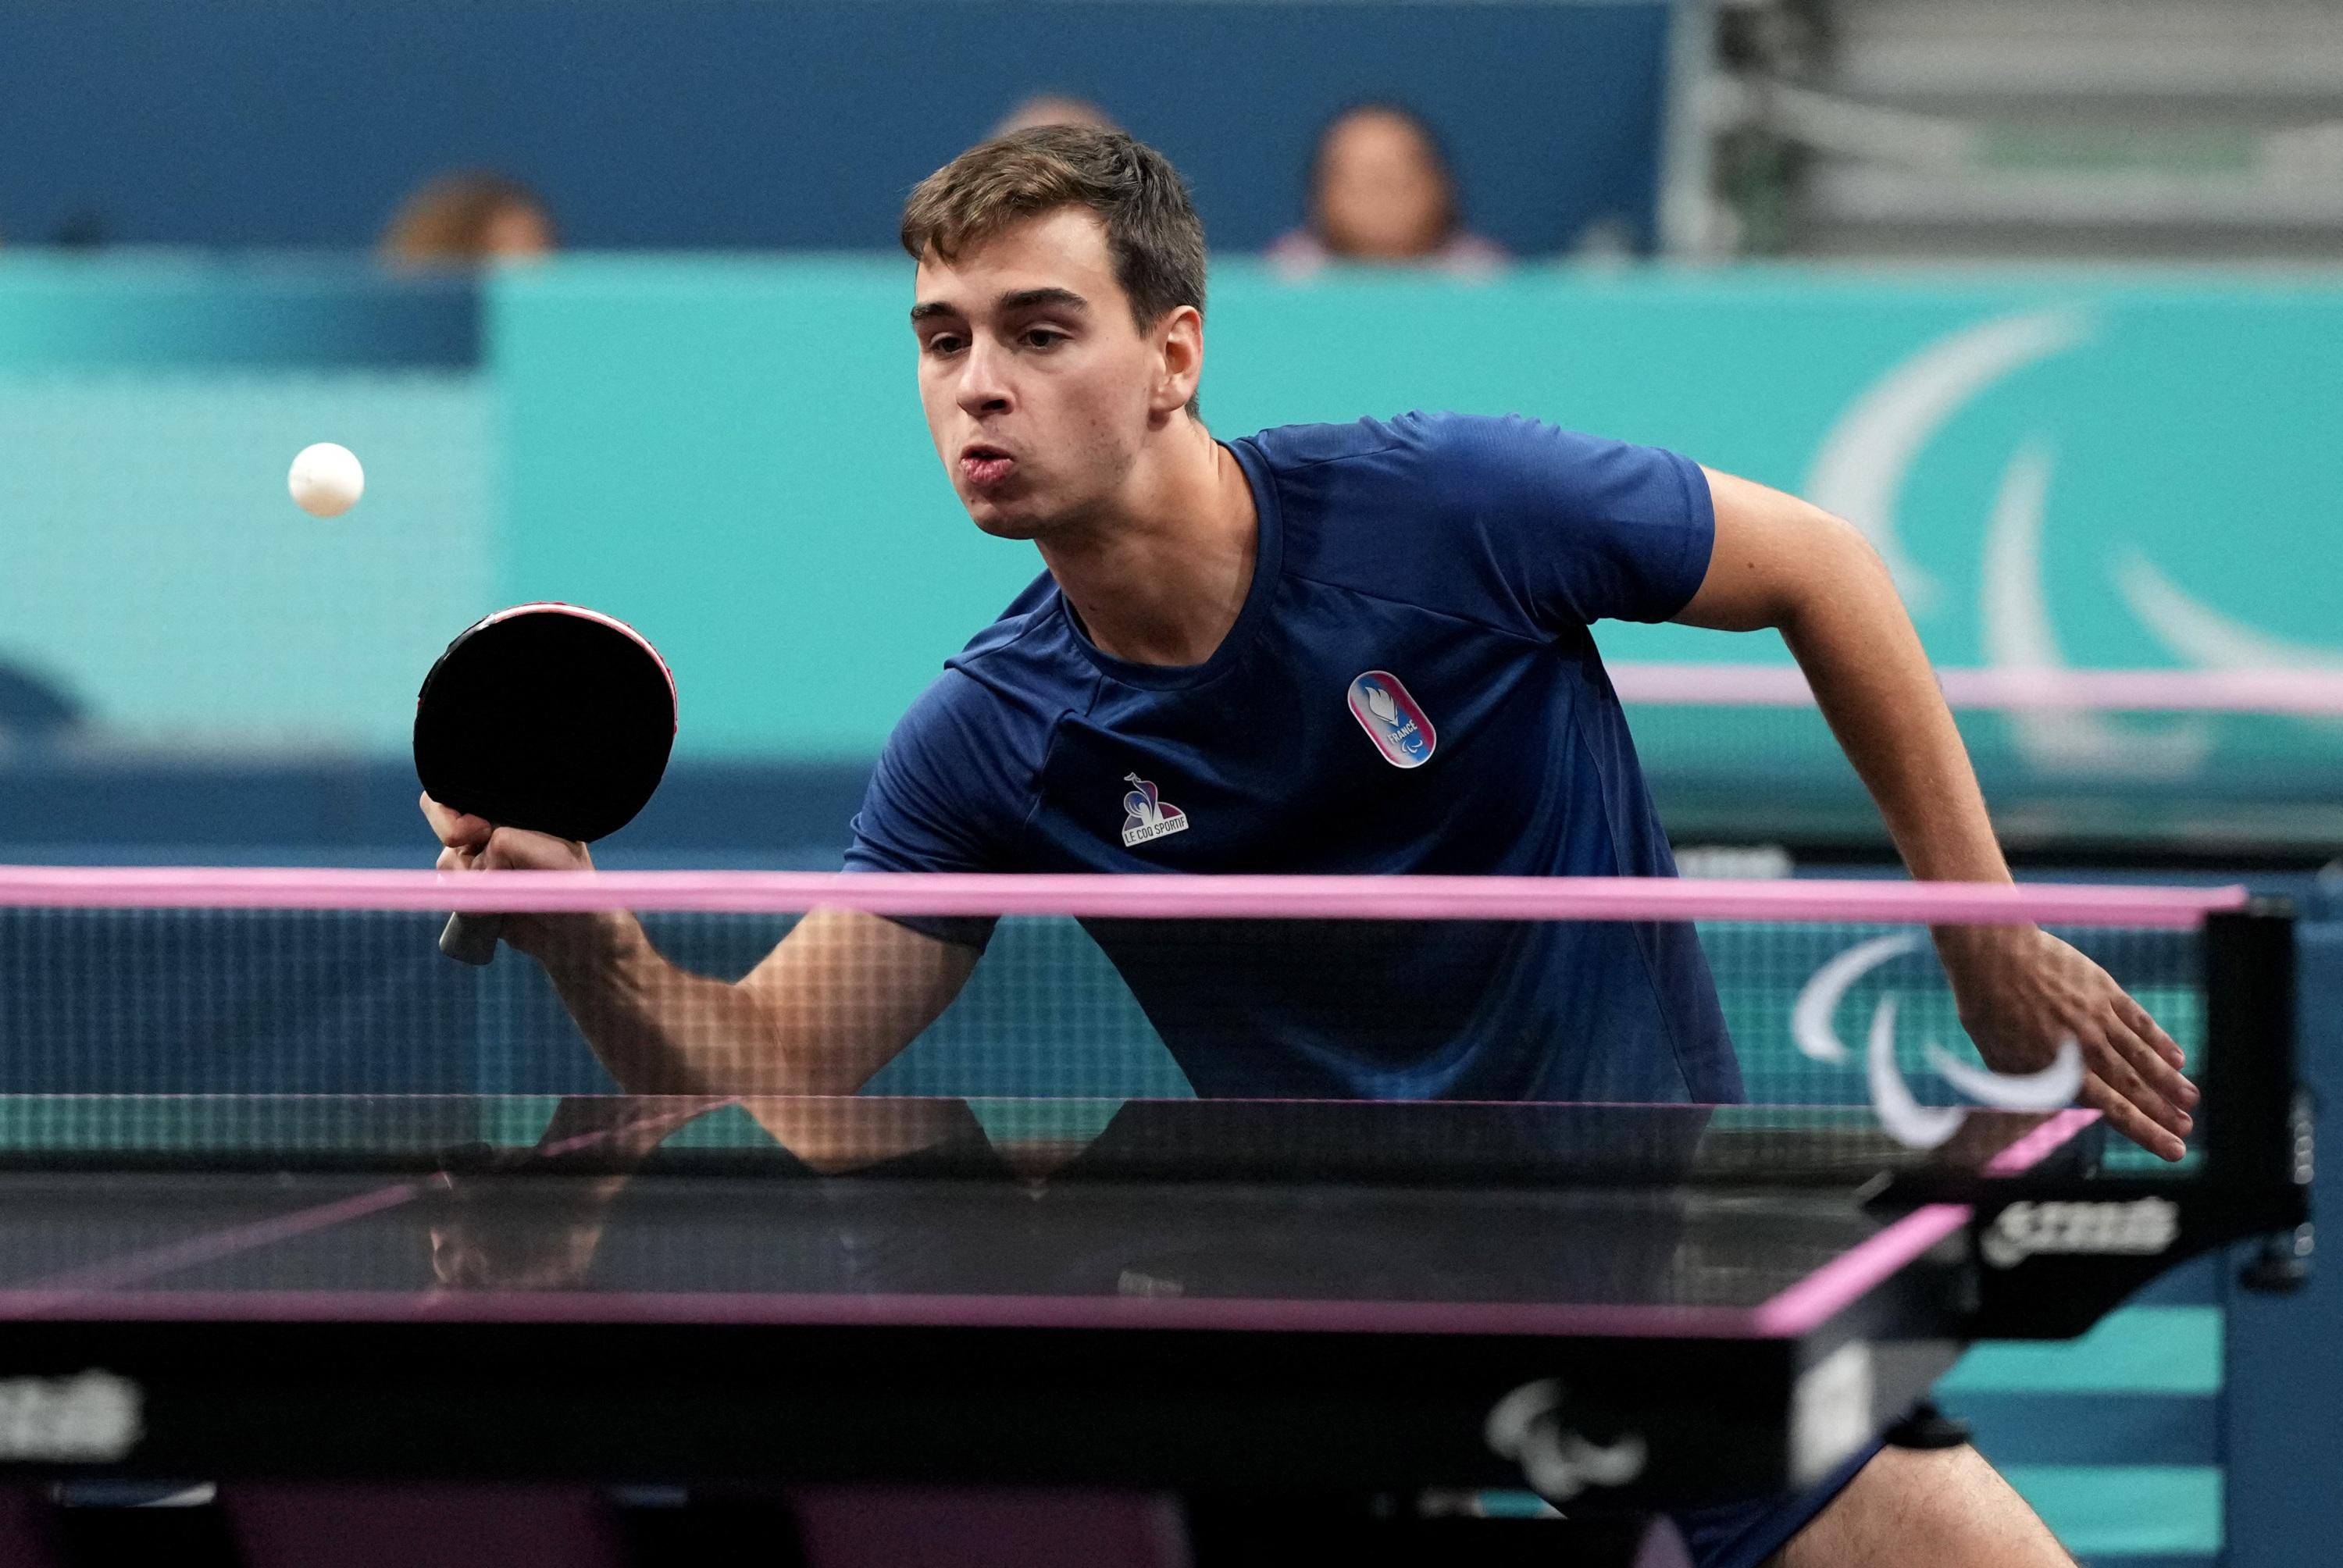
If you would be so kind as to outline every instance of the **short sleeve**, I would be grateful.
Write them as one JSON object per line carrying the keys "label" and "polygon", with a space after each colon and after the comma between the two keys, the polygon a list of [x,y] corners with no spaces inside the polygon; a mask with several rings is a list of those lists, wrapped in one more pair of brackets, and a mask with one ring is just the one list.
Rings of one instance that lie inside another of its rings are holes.
{"label": "short sleeve", "polygon": [[1460,507],[1479,548],[1488,551],[1487,568],[1528,620],[1550,633],[1609,618],[1655,623],[1678,614],[1702,584],[1715,535],[1713,507],[1705,477],[1696,464],[1673,452],[1579,434],[1530,419],[1428,416],[1441,492]]}
{"label": "short sleeve", "polygon": [[[919,699],[898,724],[883,750],[851,827],[853,837],[843,869],[852,871],[980,872],[1008,869],[1000,825],[1021,817],[1021,802],[1001,797],[1015,785],[1003,770],[997,743],[988,747],[977,708],[981,693],[967,677],[950,670]],[[981,950],[989,941],[994,920],[983,918],[898,917],[898,923],[932,936]]]}

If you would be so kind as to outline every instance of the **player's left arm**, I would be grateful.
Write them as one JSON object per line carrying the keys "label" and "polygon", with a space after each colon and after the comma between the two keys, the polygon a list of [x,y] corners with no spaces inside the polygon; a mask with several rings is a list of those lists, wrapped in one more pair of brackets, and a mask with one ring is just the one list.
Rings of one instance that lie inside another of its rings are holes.
{"label": "player's left arm", "polygon": [[[1825,719],[1878,807],[1900,854],[1916,878],[2002,883],[2011,879],[1963,742],[1885,566],[1855,528],[1799,498],[1730,475],[1706,470],[1716,528],[1710,562],[1702,583],[1675,620],[1732,632],[1777,628],[1805,673]],[[2090,959],[2034,926],[1937,928],[1935,940],[1956,993],[1963,1024],[1996,1070],[2024,1072],[2044,1067],[2066,1037],[2079,1042],[2088,1071],[2083,1098],[2127,1137],[2167,1159],[2179,1159],[2197,1092],[2181,1073],[2182,1052],[2148,1014]]]}

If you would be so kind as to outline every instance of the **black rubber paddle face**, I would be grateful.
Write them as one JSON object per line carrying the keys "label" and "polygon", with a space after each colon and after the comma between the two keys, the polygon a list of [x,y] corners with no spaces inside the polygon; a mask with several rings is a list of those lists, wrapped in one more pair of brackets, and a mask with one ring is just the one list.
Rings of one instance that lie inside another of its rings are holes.
{"label": "black rubber paddle face", "polygon": [[433,799],[490,822],[583,841],[598,840],[625,826],[649,802],[662,777],[677,729],[672,677],[651,646],[622,623],[570,607],[533,604],[489,617],[461,634],[431,668],[418,699],[413,746],[419,780]]}

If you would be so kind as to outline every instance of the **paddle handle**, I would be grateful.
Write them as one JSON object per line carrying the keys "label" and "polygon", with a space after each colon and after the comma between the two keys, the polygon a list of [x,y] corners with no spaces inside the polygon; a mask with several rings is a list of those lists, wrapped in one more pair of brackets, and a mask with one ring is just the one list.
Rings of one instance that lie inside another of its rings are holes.
{"label": "paddle handle", "polygon": [[493,959],[498,944],[501,928],[501,917],[497,915],[468,915],[458,913],[451,916],[443,930],[438,946],[443,954],[458,961],[475,966],[486,966]]}

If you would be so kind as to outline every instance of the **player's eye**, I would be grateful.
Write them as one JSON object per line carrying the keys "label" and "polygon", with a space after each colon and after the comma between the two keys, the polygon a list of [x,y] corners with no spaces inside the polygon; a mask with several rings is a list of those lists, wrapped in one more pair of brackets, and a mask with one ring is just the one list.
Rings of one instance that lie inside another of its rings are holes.
{"label": "player's eye", "polygon": [[925,347],[928,353],[936,356],[945,356],[958,351],[962,345],[962,340],[955,334],[935,334],[926,340]]}
{"label": "player's eye", "polygon": [[1031,328],[1022,335],[1022,339],[1031,347],[1040,348],[1051,348],[1068,339],[1070,335],[1050,328]]}

